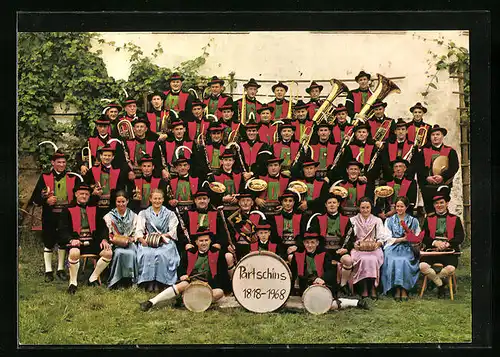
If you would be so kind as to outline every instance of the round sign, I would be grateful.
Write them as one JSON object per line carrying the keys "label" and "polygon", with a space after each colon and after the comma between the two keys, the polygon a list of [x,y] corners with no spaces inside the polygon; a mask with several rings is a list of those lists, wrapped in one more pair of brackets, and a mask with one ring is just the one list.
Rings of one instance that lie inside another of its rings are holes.
{"label": "round sign", "polygon": [[234,295],[239,304],[249,311],[262,313],[275,311],[285,304],[291,292],[291,272],[284,260],[274,253],[265,251],[258,252],[256,251],[248,254],[241,259],[236,266],[232,282],[232,286]]}

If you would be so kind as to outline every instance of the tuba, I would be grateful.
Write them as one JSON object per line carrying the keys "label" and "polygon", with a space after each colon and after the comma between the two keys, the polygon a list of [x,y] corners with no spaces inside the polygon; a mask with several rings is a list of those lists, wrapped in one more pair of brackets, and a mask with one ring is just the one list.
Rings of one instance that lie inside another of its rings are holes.
{"label": "tuba", "polygon": [[125,119],[118,121],[117,126],[118,132],[121,137],[127,140],[133,139],[136,137],[135,136],[131,122],[126,119]]}
{"label": "tuba", "polygon": [[333,102],[341,93],[349,91],[348,87],[342,82],[336,79],[331,79],[330,82],[332,85],[332,89],[330,93],[326,99],[325,99],[320,107],[317,111],[312,119],[314,123],[318,123],[322,120],[326,120],[331,126],[334,122],[335,116],[333,113],[335,109]]}
{"label": "tuba", "polygon": [[368,119],[369,119],[373,116],[374,112],[371,107],[376,100],[382,100],[386,97],[391,93],[401,93],[400,88],[391,80],[382,75],[377,73],[378,81],[377,87],[371,96],[370,96],[360,112],[355,115],[354,119],[354,127],[360,119],[363,123]]}

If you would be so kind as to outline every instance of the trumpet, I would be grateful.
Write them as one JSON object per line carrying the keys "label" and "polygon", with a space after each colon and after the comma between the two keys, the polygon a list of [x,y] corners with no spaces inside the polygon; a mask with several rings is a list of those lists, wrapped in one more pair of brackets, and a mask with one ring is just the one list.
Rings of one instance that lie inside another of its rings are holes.
{"label": "trumpet", "polygon": [[87,141],[87,146],[83,147],[81,151],[82,161],[86,163],[87,164],[89,169],[92,168],[92,155],[90,147],[90,143],[91,142]]}
{"label": "trumpet", "polygon": [[368,173],[373,167],[385,144],[386,143],[382,141],[384,138],[389,129],[389,128],[385,126],[382,124],[377,130],[377,131],[374,138],[375,141],[381,141],[383,142],[377,150],[370,163],[367,169]]}
{"label": "trumpet", "polygon": [[414,152],[420,148],[425,144],[427,136],[427,128],[424,126],[420,127],[419,127],[416,133],[415,138],[414,145],[413,143],[412,147],[404,157],[403,159],[408,160],[406,161],[411,162]]}

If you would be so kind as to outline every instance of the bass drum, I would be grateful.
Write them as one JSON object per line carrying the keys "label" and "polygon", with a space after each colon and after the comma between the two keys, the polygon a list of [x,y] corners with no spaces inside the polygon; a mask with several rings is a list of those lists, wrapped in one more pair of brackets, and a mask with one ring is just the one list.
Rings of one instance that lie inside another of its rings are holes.
{"label": "bass drum", "polygon": [[196,312],[202,312],[206,310],[211,306],[213,297],[212,294],[212,290],[208,283],[202,281],[194,280],[190,284],[183,293],[183,302],[186,308],[191,311]]}
{"label": "bass drum", "polygon": [[274,253],[266,251],[255,251],[246,255],[240,260],[236,266],[232,282],[232,286],[234,295],[239,304],[249,311],[260,313],[272,312],[285,305],[291,291],[291,283],[292,275],[290,269],[283,259]]}
{"label": "bass drum", "polygon": [[302,300],[304,307],[309,313],[314,314],[323,314],[329,311],[332,305],[333,300],[333,296],[329,288],[321,285],[310,285],[304,292],[302,296]]}

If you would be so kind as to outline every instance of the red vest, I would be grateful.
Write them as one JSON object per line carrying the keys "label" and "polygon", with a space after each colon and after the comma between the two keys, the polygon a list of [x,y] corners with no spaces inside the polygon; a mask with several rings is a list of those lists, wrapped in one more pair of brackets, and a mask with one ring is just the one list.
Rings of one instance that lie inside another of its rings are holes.
{"label": "red vest", "polygon": [[[156,133],[157,132],[156,127],[157,126],[156,121],[156,113],[152,113],[148,112],[147,115],[147,117],[150,123],[149,130]],[[160,120],[164,117],[165,113],[165,110],[161,110],[160,115]]]}
{"label": "red vest", "polygon": [[[176,148],[175,140],[171,142],[165,142],[166,150],[165,155],[165,159],[168,164],[172,163],[173,156]],[[182,146],[185,146],[192,150],[192,148],[193,142],[189,142],[183,141]],[[191,157],[191,153],[187,150],[184,150],[184,157],[188,159]]]}
{"label": "red vest", "polygon": [[[215,252],[213,252],[209,250],[208,253],[208,258],[209,266],[212,277],[213,279],[217,274],[217,264],[219,253],[219,251]],[[187,254],[188,265],[186,275],[190,275],[193,270],[195,265],[198,258],[198,251],[195,253],[188,251]]]}
{"label": "red vest", "polygon": [[[80,206],[75,206],[73,207],[69,207],[68,209],[70,213],[73,227],[73,231],[78,233],[80,235],[82,229],[81,225]],[[89,224],[91,233],[95,231],[96,227],[96,206],[86,206],[85,209],[86,209],[87,217]]]}
{"label": "red vest", "polygon": [[[327,214],[324,214],[317,216],[320,226],[320,233],[324,238],[327,234],[328,224],[327,220],[328,218]],[[343,237],[344,235],[346,226],[350,218],[339,213],[340,217],[340,232]]]}
{"label": "red vest", "polygon": [[[173,108],[169,108],[174,110],[177,112],[181,111],[185,111],[186,103],[187,100],[189,96],[189,93],[187,93],[180,91],[179,94],[178,106],[177,106]],[[165,94],[165,98],[170,94],[170,90],[169,90],[162,92]]]}
{"label": "red vest", "polygon": [[[269,241],[268,242],[268,251],[275,253],[276,253],[277,244],[273,243]],[[257,242],[251,243],[250,246],[250,250],[253,251],[258,251],[258,240]]]}
{"label": "red vest", "polygon": [[319,109],[322,102],[321,100],[320,103],[315,102],[311,102],[307,103],[308,107],[307,108],[309,114],[309,118],[312,120],[317,110],[318,109]]}
{"label": "red vest", "polygon": [[[407,136],[408,140],[414,142],[415,140],[416,131],[416,127],[414,124],[410,124],[412,125],[408,126]],[[423,125],[428,129],[426,130],[430,130],[431,126],[428,124]]]}
{"label": "red vest", "polygon": [[[221,95],[219,95],[218,99],[217,108],[223,107],[229,97],[224,97]],[[218,119],[222,118],[222,112],[218,110],[213,114],[216,115]],[[203,100],[203,103],[208,106],[209,104],[210,98]]]}
{"label": "red vest", "polygon": [[[398,145],[397,140],[396,142],[388,144],[389,161],[392,162],[397,158]],[[404,157],[412,148],[412,146],[413,145],[409,144],[408,140],[405,140],[403,146],[402,155],[400,156]]]}
{"label": "red vest", "polygon": [[280,118],[275,118],[276,106],[277,106],[276,101],[276,99],[274,99],[274,100],[268,103],[267,105],[274,108],[274,111],[272,111],[271,116],[272,120],[276,119],[285,118],[288,116],[289,101],[288,101],[285,99],[284,98],[281,105],[282,107],[282,112]]}
{"label": "red vest", "polygon": [[[120,169],[116,169],[112,168],[110,170],[110,190],[116,189],[117,182],[120,174]],[[91,170],[95,182],[100,182],[101,170],[101,166],[93,166]]]}
{"label": "red vest", "polygon": [[[294,235],[298,235],[300,232],[300,226],[302,215],[303,214],[299,214],[295,213],[294,212],[292,220],[293,230]],[[284,219],[282,214],[280,214],[275,216],[276,227],[279,238],[283,237],[284,223]]]}
{"label": "red vest", "polygon": [[[197,192],[198,184],[198,178],[189,177],[189,183],[191,192],[191,196],[192,195]],[[170,184],[174,195],[174,197],[177,191],[177,186],[179,179],[176,176],[176,178],[171,179]]]}
{"label": "red vest", "polygon": [[[188,135],[191,141],[197,139],[195,138],[197,123],[199,121],[192,121],[188,122]],[[201,128],[203,128],[203,133],[207,134],[207,130],[210,124],[210,122],[209,122],[204,119],[202,119],[201,122]]]}
{"label": "red vest", "polygon": [[[446,218],[446,237],[449,241],[450,240],[454,238],[454,230],[456,223],[457,216],[452,215],[454,216],[448,214]],[[437,215],[432,215],[434,216],[427,217],[427,220],[430,237],[434,239],[435,238],[437,222]]]}
{"label": "red vest", "polygon": [[[197,211],[188,211],[189,223],[189,232],[192,234],[196,232],[197,232],[198,226],[198,220],[199,212]],[[209,211],[207,212],[208,216],[208,226],[211,232],[215,234],[217,233],[217,212],[213,211]]]}
{"label": "red vest", "polygon": [[424,159],[424,163],[425,167],[430,168],[431,166],[432,160],[432,156],[433,154],[437,154],[445,156],[449,156],[449,154],[452,148],[443,144],[440,151],[435,151],[430,147],[426,147],[423,149]]}
{"label": "red vest", "polygon": [[292,163],[295,158],[300,147],[300,143],[296,141],[292,141],[289,146],[285,145],[281,142],[278,142],[273,145],[274,156],[278,158],[282,157],[281,156],[281,150],[284,148],[289,147],[290,149],[290,163]]}
{"label": "red vest", "polygon": [[[76,177],[74,176],[70,176],[66,174],[66,190],[67,194],[68,202],[71,202],[73,199],[73,189],[75,185],[75,181]],[[50,192],[54,193],[55,189],[55,181],[54,177],[53,172],[50,172],[50,173],[42,175],[44,181],[46,186],[50,188]]]}
{"label": "red vest", "polygon": [[[205,146],[207,153],[208,159],[210,164],[212,163],[213,151],[214,148],[213,145],[207,145]],[[219,155],[220,155],[224,152],[225,148],[225,146],[224,145],[220,145],[219,151]],[[222,159],[218,160],[221,161],[221,160]]]}
{"label": "red vest", "polygon": [[[369,165],[371,161],[371,155],[374,148],[374,145],[370,144],[365,144],[364,158],[364,162],[361,162],[365,165]],[[349,145],[351,149],[352,155],[354,161],[357,157],[360,151],[360,147],[354,144],[350,144],[352,145]]]}
{"label": "red vest", "polygon": [[[305,263],[306,251],[302,252],[295,252],[295,257],[297,265],[298,275],[300,277],[304,276],[304,268]],[[326,252],[321,252],[323,253],[316,254],[314,257],[316,268],[317,273],[320,278],[323,276],[323,270],[324,260]]]}
{"label": "red vest", "polygon": [[[334,139],[336,143],[341,143],[341,130],[339,126],[337,125],[336,124],[333,128],[333,133]],[[343,133],[348,133],[353,127],[354,126],[346,125],[343,131],[345,132]]]}
{"label": "red vest", "polygon": [[[335,158],[335,152],[337,148],[338,144],[334,144],[328,143],[326,146],[327,150],[326,161],[326,165],[327,167],[332,164]],[[325,146],[319,143],[315,145],[310,146],[313,148],[314,154],[314,158],[313,156],[314,161],[315,161],[319,162],[320,158],[320,149],[324,147],[326,147]]]}
{"label": "red vest", "polygon": [[[293,120],[291,124],[295,126],[295,139],[300,142],[300,124],[299,120]],[[313,125],[313,121],[311,120],[306,120],[305,123],[305,127],[307,128],[312,126]],[[305,128],[304,130],[306,130]]]}
{"label": "red vest", "polygon": [[[406,198],[407,193],[412,182],[412,181],[405,178],[404,178],[401,183],[400,185],[400,189],[398,193],[398,196],[405,196]],[[394,187],[395,183],[394,179],[393,181],[388,182],[387,185],[391,187]]]}
{"label": "red vest", "polygon": [[[239,191],[241,179],[241,173],[233,173],[233,177],[232,179],[234,183],[235,193],[238,193]],[[216,181],[224,184],[224,180],[229,180],[231,179],[228,175],[223,172],[219,175],[216,175],[214,176],[215,180]]]}
{"label": "red vest", "polygon": [[[313,186],[313,190],[312,199],[315,199],[319,197],[321,192],[322,186],[325,181],[314,180]],[[303,179],[301,179],[297,181],[299,181],[303,182],[307,184],[307,182]]]}
{"label": "red vest", "polygon": [[[256,102],[251,102],[247,100],[247,106],[248,108],[248,104],[255,104],[255,118],[257,123],[260,122],[260,114],[256,111],[258,110],[262,107],[262,103],[261,103],[257,100],[254,101]],[[238,105],[238,113],[235,114],[237,114],[241,112],[242,104],[242,99],[238,99],[237,101]],[[247,116],[246,118],[247,122],[249,118]]]}
{"label": "red vest", "polygon": [[[131,162],[135,164],[135,149],[137,144],[137,140],[127,140],[127,142],[126,142],[129,152],[129,157]],[[145,140],[146,146],[146,154],[152,156],[154,147],[156,143],[156,141],[151,141]]]}
{"label": "red vest", "polygon": [[[96,157],[97,153],[97,150],[99,146],[103,146],[107,143],[103,143],[98,135],[95,137],[89,137],[88,141],[89,141],[90,146],[90,150],[93,157]],[[110,143],[111,148],[114,150],[116,150],[116,144],[118,144],[114,141]],[[110,139],[109,137],[108,141]]]}
{"label": "red vest", "polygon": [[262,124],[258,130],[259,137],[260,141],[262,141],[271,145],[274,143],[274,134],[276,131],[277,127],[276,125],[272,126],[270,122],[269,126]]}
{"label": "red vest", "polygon": [[381,123],[373,119],[369,119],[368,122],[371,128],[371,134],[372,138],[375,138],[375,135],[379,127],[383,125],[383,126],[387,128],[387,132],[382,140],[387,140],[388,137],[390,133],[390,128],[392,121],[391,119],[384,119]]}
{"label": "red vest", "polygon": [[250,145],[246,142],[241,142],[240,144],[243,151],[244,159],[247,165],[249,166],[255,163],[257,158],[257,155],[259,151],[263,144],[262,142],[255,142],[252,148],[252,150],[250,150]]}
{"label": "red vest", "polygon": [[[359,202],[360,198],[365,197],[366,185],[367,184],[358,182],[356,186],[356,206]],[[339,185],[347,189],[354,187],[351,182],[346,182],[348,183],[342,183]],[[346,202],[347,201],[343,201],[342,206],[345,206]]]}
{"label": "red vest", "polygon": [[[151,191],[157,188],[158,188],[161,178],[152,177],[151,180],[150,187]],[[137,187],[142,190],[143,184],[146,181],[141,178],[143,177],[134,179],[135,187]]]}
{"label": "red vest", "polygon": [[[363,92],[358,89],[351,92],[351,93],[353,97],[354,107],[354,111],[355,113],[359,113],[361,111],[362,107],[362,94]],[[368,99],[372,94],[370,90],[369,89],[368,92]]]}
{"label": "red vest", "polygon": [[[279,187],[280,185],[279,192],[278,196],[282,195],[288,184],[289,179],[285,177],[280,174],[277,178],[273,178],[268,175],[261,177],[261,178],[269,184],[271,182],[279,182]],[[260,198],[267,200],[268,198],[268,189],[262,191],[259,195]]]}

